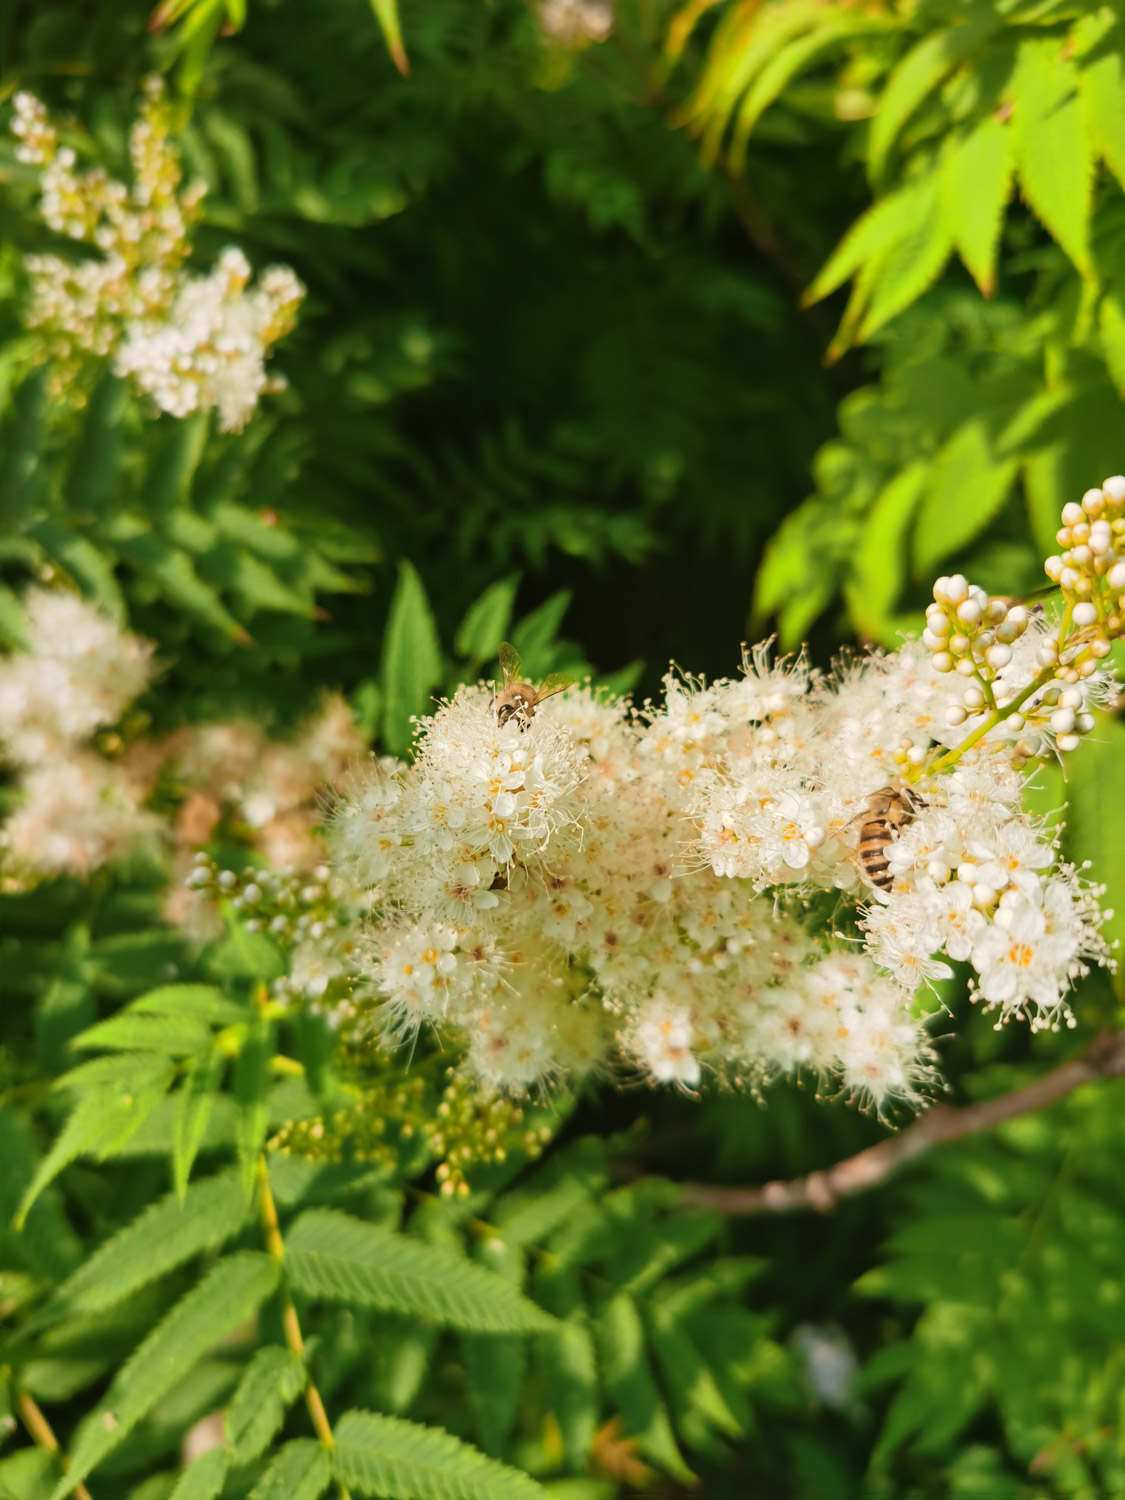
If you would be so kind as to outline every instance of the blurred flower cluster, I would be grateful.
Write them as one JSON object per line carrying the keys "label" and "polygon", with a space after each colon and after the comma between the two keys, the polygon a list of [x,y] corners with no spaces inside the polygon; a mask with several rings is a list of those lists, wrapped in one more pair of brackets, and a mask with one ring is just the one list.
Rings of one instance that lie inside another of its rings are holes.
{"label": "blurred flower cluster", "polygon": [[265,361],[271,345],[292,328],[304,289],[289,267],[273,266],[250,288],[251,269],[241,250],[227,248],[210,274],[196,276],[184,268],[205,190],[201,183],[183,184],[179,157],[169,138],[170,113],[160,80],[151,79],[129,139],[133,184],[113,180],[100,166],[80,172],[75,151],[62,142],[41,101],[26,91],[14,95],[12,126],[21,162],[39,169],[39,213],[47,228],[95,252],[80,258],[50,253],[27,256],[32,291],[26,321],[43,338],[54,394],[75,395],[76,375],[90,356],[111,360],[117,374],[132,379],[161,409],[177,417],[214,409],[224,431],[240,431],[265,391],[279,388],[279,379],[266,377]]}
{"label": "blurred flower cluster", "polygon": [[25,648],[0,661],[0,757],[14,772],[14,808],[0,829],[0,858],[8,887],[24,885],[43,875],[82,875],[139,847],[171,860],[175,878],[168,897],[168,916],[202,931],[214,923],[213,911],[184,882],[198,846],[222,837],[280,869],[311,870],[324,855],[315,831],[322,812],[317,798],[323,786],[339,778],[364,748],[344,700],[330,694],[292,739],[280,741],[252,721],[202,724],[155,736],[141,734],[143,715],[124,735],[118,727],[133,701],[147,688],[154,674],[153,647],[66,590],[30,589],[25,597]]}

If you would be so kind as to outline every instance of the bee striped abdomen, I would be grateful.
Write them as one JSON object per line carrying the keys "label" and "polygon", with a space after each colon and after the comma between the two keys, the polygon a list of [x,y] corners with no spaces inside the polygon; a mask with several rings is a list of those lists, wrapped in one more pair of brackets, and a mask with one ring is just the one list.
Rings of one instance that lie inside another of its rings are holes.
{"label": "bee striped abdomen", "polygon": [[897,836],[914,818],[921,804],[915,795],[905,789],[887,786],[872,794],[864,810],[857,852],[859,864],[868,880],[879,890],[888,891],[894,886],[887,851]]}

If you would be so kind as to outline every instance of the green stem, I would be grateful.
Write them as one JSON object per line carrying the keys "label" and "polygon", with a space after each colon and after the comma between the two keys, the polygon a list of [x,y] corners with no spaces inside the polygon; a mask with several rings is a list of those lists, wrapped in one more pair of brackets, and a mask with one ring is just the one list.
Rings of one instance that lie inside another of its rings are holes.
{"label": "green stem", "polygon": [[[66,1468],[66,1460],[61,1453],[58,1441],[45,1415],[30,1395],[23,1390],[17,1393],[16,1408],[25,1427],[37,1445],[58,1456],[64,1469]],[[84,1484],[78,1483],[73,1488],[74,1500],[92,1500],[90,1493]]]}
{"label": "green stem", "polygon": [[1055,676],[1057,665],[1053,664],[1042,669],[1029,685],[1010,702],[1002,708],[998,708],[960,744],[927,767],[911,780],[919,780],[922,774],[937,775],[953,767],[965,753],[982,740],[991,730],[1014,714],[1037,692],[1047,685]]}
{"label": "green stem", "polygon": [[[305,1346],[296,1308],[284,1274],[284,1248],[276,1206],[272,1194],[265,1155],[259,1157],[257,1168],[260,1216],[267,1249],[282,1270],[281,1286],[282,1322],[287,1347],[305,1366],[306,1383],[304,1393],[306,1405],[318,1439],[329,1452],[335,1448],[335,1440],[322,1398],[305,1361]],[[340,1500],[352,1500],[342,1481],[336,1480]]]}

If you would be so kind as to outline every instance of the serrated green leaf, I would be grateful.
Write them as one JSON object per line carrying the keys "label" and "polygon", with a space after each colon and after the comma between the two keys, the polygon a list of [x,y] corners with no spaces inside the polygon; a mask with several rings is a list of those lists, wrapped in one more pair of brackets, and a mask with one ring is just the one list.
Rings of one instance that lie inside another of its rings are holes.
{"label": "serrated green leaf", "polygon": [[40,1448],[25,1448],[0,1462],[0,1500],[48,1500],[58,1472],[58,1461],[55,1455]]}
{"label": "serrated green leaf", "polygon": [[544,675],[554,668],[558,633],[572,597],[571,590],[558,590],[535,609],[513,625],[511,641],[523,659],[521,669],[536,677]]}
{"label": "serrated green leaf", "polygon": [[649,1339],[665,1384],[681,1412],[694,1415],[704,1423],[731,1438],[745,1436],[744,1427],[724,1397],[706,1361],[682,1324],[668,1314],[653,1316],[649,1326]]}
{"label": "serrated green leaf", "polygon": [[244,1192],[250,1193],[259,1154],[265,1141],[269,1117],[269,1064],[274,1052],[273,1028],[259,1020],[245,1039],[235,1063],[233,1087],[237,1111],[236,1139]]}
{"label": "serrated green leaf", "polygon": [[145,497],[150,511],[163,513],[185,505],[191,492],[193,480],[203,455],[209,428],[209,419],[206,413],[193,413],[167,426],[165,443],[147,479]]}
{"label": "serrated green leaf", "polygon": [[303,1293],[394,1311],[412,1313],[454,1328],[496,1333],[541,1331],[556,1327],[556,1321],[499,1275],[473,1264],[450,1251],[334,1211],[312,1209],[301,1216],[286,1235],[286,1267],[293,1287]]}
{"label": "serrated green leaf", "polygon": [[995,291],[995,266],[1005,204],[1010,191],[1012,179],[1011,133],[1008,126],[991,114],[982,119],[964,136],[950,135],[943,146],[940,173],[940,201],[944,222],[962,259],[985,297]]}
{"label": "serrated green leaf", "polygon": [[[1113,907],[1113,915],[1102,925],[1102,934],[1110,943],[1117,941],[1125,951],[1125,758],[1125,725],[1119,720],[1107,720],[1067,761],[1067,810],[1063,846],[1067,859],[1077,864],[1091,860],[1093,878],[1106,885],[1109,894],[1105,905]],[[1119,999],[1125,996],[1125,976],[1119,967],[1113,983]]]}
{"label": "serrated green leaf", "polygon": [[602,1376],[607,1394],[620,1413],[624,1434],[633,1439],[641,1453],[681,1482],[693,1483],[695,1478],[679,1451],[667,1409],[653,1378],[645,1350],[644,1326],[636,1304],[629,1296],[622,1294],[613,1298],[602,1310],[595,1327]]}
{"label": "serrated green leaf", "polygon": [[526,1475],[501,1464],[437,1428],[425,1427],[397,1418],[353,1410],[343,1416],[335,1428],[336,1446],[332,1454],[334,1474],[361,1494],[387,1500],[543,1500],[543,1489]]}
{"label": "serrated green leaf", "polygon": [[1118,293],[1114,290],[1106,293],[1100,301],[1098,316],[1098,332],[1107,368],[1120,395],[1125,396],[1125,314]]}
{"label": "serrated green leaf", "polygon": [[175,1193],[163,1196],[103,1244],[62,1284],[44,1310],[44,1320],[103,1311],[203,1251],[214,1249],[235,1235],[246,1221],[248,1209],[235,1172],[231,1171],[193,1183],[181,1201]]}
{"label": "serrated green leaf", "polygon": [[90,1027],[71,1040],[70,1049],[78,1051],[94,1050],[147,1051],[163,1053],[173,1057],[192,1055],[207,1047],[210,1037],[209,1028],[191,1016],[167,1014],[131,1014],[126,1011]]}
{"label": "serrated green leaf", "polygon": [[884,255],[916,225],[925,194],[922,186],[914,184],[881,197],[855,221],[807,289],[802,299],[805,305],[814,304],[842,286],[866,261]]}
{"label": "serrated green leaf", "polygon": [[137,536],[121,543],[122,555],[135,566],[145,579],[158,586],[169,602],[235,641],[246,642],[249,638],[245,629],[228,610],[216,590],[200,576],[190,555],[179,548],[170,547],[164,539],[148,536]]}
{"label": "serrated green leaf", "polygon": [[219,978],[240,978],[271,981],[286,973],[286,959],[278,947],[265,933],[248,931],[235,912],[226,912],[229,936],[209,950],[206,956],[206,970]]}
{"label": "serrated green leaf", "polygon": [[429,1370],[441,1332],[435,1324],[407,1315],[384,1313],[380,1317],[377,1327],[376,1348],[370,1379],[371,1398],[382,1408],[398,1415],[404,1415],[418,1395]]}
{"label": "serrated green leaf", "polygon": [[873,640],[881,640],[885,624],[906,583],[908,570],[907,538],[909,526],[929,479],[929,466],[920,461],[907,466],[886,485],[871,508],[853,552],[851,568],[844,591],[852,621],[859,632]]}
{"label": "serrated green leaf", "polygon": [[84,414],[82,430],[64,486],[64,495],[68,507],[79,514],[98,511],[110,495],[116,479],[119,443],[119,424],[125,397],[125,388],[122,382],[105,373],[94,388]]}
{"label": "serrated green leaf", "polygon": [[483,662],[494,657],[508,630],[519,581],[516,574],[490,585],[467,610],[457,630],[454,643],[456,653],[472,662]]}
{"label": "serrated green leaf", "polygon": [[557,1423],[570,1466],[578,1470],[586,1467],[599,1422],[599,1389],[594,1338],[583,1322],[575,1320],[565,1324],[558,1335],[535,1341],[536,1361],[543,1381],[545,1405]]}
{"label": "serrated green leaf", "polygon": [[972,421],[959,428],[938,453],[931,467],[928,491],[921,504],[914,537],[914,563],[918,575],[928,577],[937,562],[957,551],[982,531],[1005,503],[1019,467],[1016,459],[997,460],[984,422]]}
{"label": "serrated green leaf", "polygon": [[149,1335],[115,1377],[105,1397],[81,1424],[71,1455],[69,1472],[52,1493],[51,1500],[63,1500],[129,1433],[190,1370],[199,1358],[254,1312],[276,1287],[280,1268],[270,1256],[257,1252],[240,1252],[218,1262],[201,1282],[183,1297]]}
{"label": "serrated green leaf", "polygon": [[250,1494],[249,1500],[318,1500],[332,1481],[332,1471],[327,1452],[323,1446],[310,1439],[296,1439],[285,1444],[278,1452]]}
{"label": "serrated green leaf", "polygon": [[229,1464],[228,1455],[220,1448],[214,1448],[204,1453],[187,1466],[172,1491],[170,1500],[217,1500],[223,1488]]}
{"label": "serrated green leaf", "polygon": [[192,1061],[176,1097],[177,1105],[172,1151],[174,1184],[177,1195],[182,1200],[186,1193],[194,1160],[205,1136],[216,1095],[220,1087],[225,1066],[225,1057],[216,1049],[199,1053]]}
{"label": "serrated green leaf", "polygon": [[1085,131],[1095,153],[1103,159],[1121,186],[1125,187],[1125,28],[1109,7],[1101,7],[1097,12],[1079,22],[1075,35],[1086,56],[1080,56],[1078,82],[1082,114]]}
{"label": "serrated green leaf", "polygon": [[899,240],[866,266],[857,280],[850,303],[829,353],[840,354],[850,341],[863,342],[913,303],[939,276],[953,249],[952,237],[942,218],[939,199],[937,174],[919,184],[915,207],[918,216]]}
{"label": "serrated green leaf", "polygon": [[421,579],[411,564],[400,562],[398,580],[391,604],[382,651],[379,681],[383,702],[383,737],[387,749],[396,754],[406,753],[412,741],[412,716],[427,713],[429,706],[429,693],[442,678],[443,662],[437,631]]}
{"label": "serrated green leaf", "polygon": [[916,44],[895,67],[882,94],[868,137],[868,167],[873,182],[879,183],[884,177],[888,155],[904,124],[954,67],[979,48],[984,41],[1004,23],[999,11],[986,11],[962,24],[931,33]]}
{"label": "serrated green leaf", "polygon": [[129,1063],[129,1079],[103,1085],[84,1093],[39,1167],[21,1202],[17,1215],[17,1225],[21,1225],[31,1206],[46,1185],[67,1165],[81,1155],[103,1155],[111,1151],[135,1132],[166,1092],[174,1077],[174,1066],[165,1059],[136,1056],[112,1061]]}
{"label": "serrated green leaf", "polygon": [[1094,161],[1081,116],[1075,66],[1060,54],[1058,39],[1031,37],[1021,43],[1011,90],[1014,103],[1011,123],[1020,188],[1027,202],[1084,277],[1091,274],[1089,227]]}
{"label": "serrated green leaf", "polygon": [[112,560],[87,536],[67,526],[58,518],[47,516],[28,529],[28,535],[37,541],[50,558],[59,565],[96,599],[102,609],[116,620],[124,621],[126,614],[123,596],[115,575]]}
{"label": "serrated green leaf", "polygon": [[225,1427],[228,1441],[233,1451],[233,1462],[240,1465],[250,1462],[263,1452],[281,1428],[287,1409],[303,1390],[306,1377],[303,1363],[286,1349],[272,1344],[257,1351],[247,1367],[225,1412]]}
{"label": "serrated green leaf", "polygon": [[761,116],[782,94],[795,77],[808,69],[823,56],[840,48],[842,44],[885,31],[888,23],[879,16],[850,15],[842,12],[835,15],[826,14],[823,21],[812,31],[790,41],[776,50],[758,74],[739,105],[735,115],[729,156],[732,169],[738,173],[744,170],[748,141]]}

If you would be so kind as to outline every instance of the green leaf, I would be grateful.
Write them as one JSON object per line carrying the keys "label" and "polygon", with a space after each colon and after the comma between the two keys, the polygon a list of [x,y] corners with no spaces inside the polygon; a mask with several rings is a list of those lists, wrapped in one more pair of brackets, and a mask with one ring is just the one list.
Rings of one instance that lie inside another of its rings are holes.
{"label": "green leaf", "polygon": [[58,1461],[55,1455],[40,1448],[24,1448],[0,1462],[0,1500],[48,1500],[58,1472]]}
{"label": "green leaf", "polygon": [[380,1317],[376,1328],[374,1365],[370,1377],[371,1400],[394,1414],[404,1414],[418,1395],[429,1369],[441,1333],[436,1325],[405,1314],[384,1313]]}
{"label": "green leaf", "polygon": [[957,249],[984,296],[991,296],[995,289],[995,266],[1004,210],[1012,180],[1011,134],[1008,126],[989,114],[964,136],[949,135],[942,149],[940,184],[941,211],[947,229]]}
{"label": "green leaf", "polygon": [[924,186],[914,184],[881,197],[855,221],[807,289],[802,300],[805,305],[811,305],[827,296],[845,283],[865,262],[888,252],[917,222],[920,207],[924,198]]}
{"label": "green leaf", "polygon": [[181,1200],[185,1197],[193,1163],[205,1136],[215,1098],[219,1090],[225,1066],[225,1057],[216,1049],[200,1053],[193,1060],[176,1096],[177,1106],[172,1149],[174,1182],[176,1194]]}
{"label": "green leaf", "polygon": [[667,1410],[651,1372],[645,1350],[644,1326],[636,1304],[628,1295],[620,1294],[608,1303],[597,1320],[596,1331],[603,1380],[607,1394],[620,1412],[624,1433],[635,1440],[638,1451],[683,1483],[695,1483],[695,1476],[685,1463],[677,1445]]}
{"label": "green leaf", "polygon": [[914,540],[915,569],[920,576],[928,577],[937,562],[960,549],[987,526],[1006,501],[1018,469],[1017,459],[997,460],[984,422],[974,419],[958,429],[938,453],[931,468],[929,490],[921,505]]}
{"label": "green leaf", "polygon": [[537,1361],[544,1384],[544,1401],[558,1425],[570,1466],[579,1471],[587,1466],[599,1419],[597,1362],[593,1338],[583,1322],[575,1320],[565,1324],[557,1335],[536,1341]]}
{"label": "green leaf", "polygon": [[826,16],[812,31],[783,45],[769,59],[747,91],[736,112],[729,157],[732,169],[738,173],[744,171],[748,141],[761,116],[799,74],[807,70],[824,55],[840,48],[842,43],[887,31],[887,22],[881,18],[844,14]]}
{"label": "green leaf", "polygon": [[186,1015],[130,1014],[127,1010],[87,1029],[70,1041],[70,1049],[79,1051],[99,1049],[107,1050],[160,1052],[173,1056],[192,1055],[207,1047],[210,1037],[209,1029],[193,1017]]}
{"label": "green leaf", "polygon": [[1125,187],[1125,28],[1108,7],[1101,7],[1098,12],[1080,21],[1075,36],[1086,41],[1089,56],[1081,56],[1078,83],[1085,133],[1095,153],[1103,159],[1120,185]]}
{"label": "green leaf", "polygon": [[21,1226],[31,1206],[44,1188],[63,1168],[80,1155],[109,1153],[132,1135],[149,1115],[166,1092],[174,1077],[174,1066],[163,1058],[130,1057],[109,1059],[115,1063],[125,1063],[129,1069],[128,1078],[92,1089],[81,1097],[56,1140],[42,1161],[20,1204],[16,1219],[17,1227]]}
{"label": "green leaf", "polygon": [[45,1319],[101,1312],[203,1251],[212,1250],[236,1234],[247,1220],[247,1206],[235,1172],[231,1171],[199,1181],[190,1187],[181,1202],[175,1192],[161,1198],[103,1244],[61,1286],[43,1311]]}
{"label": "green leaf", "polygon": [[158,586],[169,602],[235,641],[245,643],[250,639],[246,630],[228,611],[216,590],[201,578],[190,555],[179,548],[170,547],[164,539],[153,536],[137,536],[121,543],[122,555],[136,567],[146,580]]}
{"label": "green leaf", "polygon": [[217,1500],[222,1491],[229,1465],[229,1456],[220,1448],[214,1448],[202,1454],[186,1467],[171,1494],[170,1500]]}
{"label": "green leaf", "polygon": [[235,1063],[234,1076],[234,1096],[238,1112],[236,1139],[244,1193],[250,1193],[260,1150],[265,1140],[269,1116],[269,1064],[274,1052],[273,1028],[259,1020],[245,1039]]}
{"label": "green leaf", "polygon": [[248,931],[236,912],[230,909],[224,909],[228,927],[228,937],[209,950],[206,959],[207,971],[221,978],[241,978],[270,981],[286,973],[287,963],[279,948],[265,933]]}
{"label": "green leaf", "polygon": [[80,1426],[66,1477],[54,1490],[51,1500],[63,1500],[187,1374],[198,1359],[256,1311],[278,1284],[279,1266],[268,1254],[242,1251],[218,1262],[209,1273],[171,1309],[116,1375],[106,1395]]}
{"label": "green leaf", "polygon": [[519,581],[516,574],[490,585],[467,610],[457,630],[454,642],[456,653],[472,662],[483,662],[494,657],[508,630]]}
{"label": "green leaf", "polygon": [[397,0],[370,0],[373,12],[379,25],[392,60],[399,73],[405,76],[410,72],[409,63],[403,42],[397,4]]}
{"label": "green leaf", "polygon": [[203,455],[210,424],[206,413],[193,413],[168,425],[165,444],[147,479],[145,497],[150,512],[169,512],[186,504],[191,492],[193,480]]}
{"label": "green leaf", "polygon": [[327,1451],[321,1444],[311,1439],[296,1439],[285,1444],[279,1451],[252,1491],[249,1500],[318,1500],[331,1482],[332,1472]]}
{"label": "green leaf", "polygon": [[337,1477],[363,1495],[378,1496],[382,1500],[544,1500],[544,1490],[528,1476],[488,1458],[440,1429],[422,1426],[397,1418],[354,1410],[344,1415],[336,1426],[332,1468]]}
{"label": "green leaf", "polygon": [[1091,275],[1089,224],[1094,165],[1090,144],[1082,125],[1075,66],[1061,55],[1057,38],[1026,38],[1020,45],[1016,72],[1012,82],[1014,143],[1021,190],[1025,199],[1083,276]]}
{"label": "green leaf", "polygon": [[[1099,724],[1098,728],[1067,761],[1067,813],[1063,847],[1067,858],[1077,864],[1090,860],[1092,878],[1107,886],[1114,915],[1102,925],[1102,934],[1111,943],[1117,941],[1125,952],[1125,752],[1125,722],[1110,719]],[[1125,974],[1120,967],[1112,980],[1119,1000],[1125,999]]]}
{"label": "green leaf", "polygon": [[926,487],[930,466],[916,461],[899,472],[882,490],[869,513],[854,550],[851,569],[844,590],[851,618],[857,630],[872,639],[881,639],[886,622],[905,585],[908,570],[906,540],[909,526]]}
{"label": "green leaf", "polygon": [[225,1425],[228,1442],[233,1450],[233,1461],[240,1465],[257,1458],[268,1446],[282,1426],[286,1411],[304,1388],[306,1377],[303,1363],[285,1348],[272,1345],[258,1350],[247,1367],[225,1412]]}
{"label": "green leaf", "polygon": [[413,734],[411,717],[428,712],[430,692],[442,677],[443,663],[439,639],[421,579],[411,564],[403,560],[399,566],[399,577],[391,604],[382,651],[379,681],[383,700],[383,736],[386,747],[391,753],[402,754],[409,750]]}
{"label": "green leaf", "polygon": [[307,1294],[426,1317],[449,1327],[495,1333],[540,1331],[556,1327],[556,1321],[499,1275],[472,1264],[450,1251],[334,1211],[310,1210],[299,1218],[286,1236],[286,1268],[293,1287]]}
{"label": "green leaf", "polygon": [[84,414],[81,436],[75,448],[75,454],[65,482],[64,493],[67,506],[79,515],[98,511],[109,497],[117,478],[119,427],[125,395],[125,384],[108,374],[103,374],[94,389]]}
{"label": "green leaf", "polygon": [[1004,23],[999,12],[986,13],[963,24],[930,34],[917,43],[895,67],[883,92],[868,135],[868,166],[872,181],[878,183],[883,179],[890,150],[903,126],[918,107],[931,95],[947,74]]}
{"label": "green leaf", "polygon": [[556,592],[512,627],[511,643],[522,656],[522,669],[536,677],[544,675],[554,667],[558,632],[572,598],[571,591],[563,589]]}
{"label": "green leaf", "polygon": [[1105,294],[1099,303],[1098,330],[1106,365],[1119,394],[1125,397],[1125,310],[1116,289]]}
{"label": "green leaf", "polygon": [[851,302],[830,350],[831,355],[843,351],[855,325],[854,341],[865,341],[918,298],[939,276],[952,250],[952,236],[943,221],[939,199],[937,173],[920,183],[914,206],[917,216],[900,239],[881,256],[867,265],[857,282]]}

